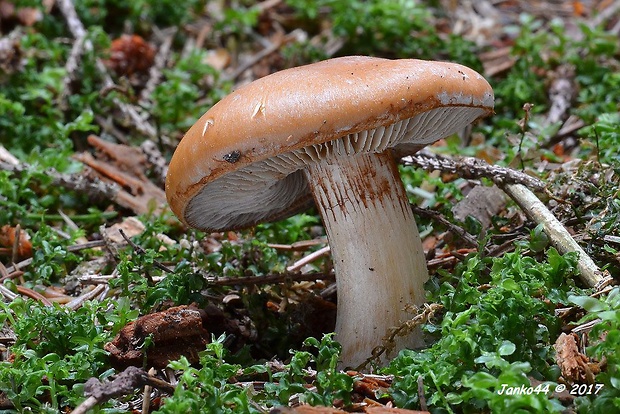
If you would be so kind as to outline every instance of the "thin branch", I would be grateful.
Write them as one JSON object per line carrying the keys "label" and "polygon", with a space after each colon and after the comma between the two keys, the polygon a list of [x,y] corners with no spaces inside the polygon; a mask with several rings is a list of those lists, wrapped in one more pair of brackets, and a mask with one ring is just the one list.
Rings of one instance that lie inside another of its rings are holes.
{"label": "thin branch", "polygon": [[165,36],[163,41],[159,47],[152,66],[149,70],[149,78],[139,96],[139,103],[144,104],[150,100],[150,97],[156,87],[160,82],[161,75],[164,68],[169,57],[173,40],[178,30],[175,26],[171,28],[167,29],[162,33]]}
{"label": "thin branch", "polygon": [[320,257],[327,256],[330,252],[330,246],[328,245],[309,254],[303,257],[290,266],[288,266],[286,270],[290,272],[294,272],[300,270],[304,266],[320,258]]}
{"label": "thin branch", "polygon": [[64,305],[65,307],[70,309],[75,310],[79,309],[86,301],[93,299],[102,293],[106,290],[106,285],[98,285],[93,289],[86,293],[78,297],[73,299],[69,302]]}
{"label": "thin branch", "polygon": [[529,218],[537,224],[542,224],[545,232],[548,236],[552,244],[563,254],[570,252],[577,252],[579,256],[577,266],[579,270],[582,281],[591,287],[599,289],[608,284],[611,278],[603,273],[594,262],[587,254],[577,243],[564,226],[530,190],[525,186],[521,184],[506,184],[501,187],[519,206]]}
{"label": "thin branch", "polygon": [[84,393],[89,397],[71,412],[74,414],[85,414],[96,405],[104,402],[112,398],[131,394],[137,389],[147,385],[158,388],[170,394],[174,393],[174,386],[160,379],[150,375],[142,369],[136,367],[130,366],[115,377],[114,381],[101,383],[97,378],[90,378],[84,385]]}
{"label": "thin branch", "polygon": [[474,248],[478,247],[478,242],[472,235],[468,233],[462,228],[452,223],[445,218],[439,213],[431,210],[422,208],[412,204],[410,204],[414,214],[420,216],[429,218],[432,220],[436,221],[445,226],[452,232],[462,239],[469,246]]}
{"label": "thin branch", "polygon": [[[45,171],[45,174],[52,179],[52,185],[63,188],[87,195],[91,201],[96,202],[103,200],[115,200],[115,195],[119,190],[119,186],[112,184],[108,184],[104,182],[92,182],[85,174],[68,174],[60,173],[55,170],[50,168]],[[7,162],[5,156],[0,159],[0,170],[8,171],[16,175],[21,175],[33,169],[29,164],[21,162],[15,165],[12,161]],[[5,149],[0,144],[0,151]]]}
{"label": "thin branch", "polygon": [[228,74],[223,75],[222,78],[227,81],[234,81],[247,70],[263,59],[275,52],[287,43],[298,39],[302,36],[304,36],[303,32],[299,29],[295,29],[276,42],[271,44],[251,57],[246,61],[240,64],[235,70]]}
{"label": "thin branch", "polygon": [[[143,248],[132,241],[125,233],[122,229],[119,229],[119,231],[124,240],[130,245],[137,254],[144,255],[146,252]],[[154,266],[163,271],[167,273],[174,273],[174,271],[165,266],[161,263],[155,260],[153,263]]]}
{"label": "thin branch", "polygon": [[412,165],[430,171],[436,170],[456,174],[460,177],[467,179],[476,179],[485,178],[489,179],[499,186],[507,183],[522,184],[530,188],[535,191],[545,191],[545,185],[543,181],[519,171],[501,166],[491,165],[480,159],[470,157],[456,158],[454,159],[439,155],[433,154],[427,151],[420,151],[414,155],[402,158],[400,162],[404,165]]}
{"label": "thin branch", "polygon": [[235,277],[205,277],[208,283],[213,286],[258,285],[277,283],[323,280],[334,280],[336,276],[332,273],[309,273],[305,274],[297,273],[284,273],[282,274],[272,274],[261,276]]}
{"label": "thin branch", "polygon": [[148,139],[143,141],[140,147],[152,169],[154,175],[156,179],[157,184],[161,187],[165,186],[165,181],[168,169],[168,164],[165,158],[155,143],[151,140]]}

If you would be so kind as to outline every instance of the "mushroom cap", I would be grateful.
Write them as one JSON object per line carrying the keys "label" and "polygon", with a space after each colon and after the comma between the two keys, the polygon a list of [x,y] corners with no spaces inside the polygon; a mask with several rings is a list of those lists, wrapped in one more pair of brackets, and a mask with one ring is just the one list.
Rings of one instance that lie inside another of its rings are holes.
{"label": "mushroom cap", "polygon": [[357,56],[333,59],[277,72],[239,88],[213,106],[189,130],[179,144],[171,160],[166,181],[166,195],[173,211],[186,225],[207,231],[233,230],[286,217],[312,205],[312,194],[303,173],[304,166],[329,154],[351,155],[361,152],[381,152],[391,148],[399,155],[410,154],[429,144],[458,131],[472,122],[493,112],[494,98],[492,88],[480,74],[459,64],[408,59],[394,60]]}

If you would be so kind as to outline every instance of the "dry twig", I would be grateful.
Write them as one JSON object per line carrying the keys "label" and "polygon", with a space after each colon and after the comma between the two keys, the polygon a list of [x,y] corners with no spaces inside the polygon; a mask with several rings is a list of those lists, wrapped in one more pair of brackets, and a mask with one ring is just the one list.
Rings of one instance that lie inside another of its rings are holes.
{"label": "dry twig", "polygon": [[306,274],[296,273],[285,273],[281,274],[273,274],[261,276],[235,277],[206,277],[207,282],[211,285],[216,286],[237,286],[257,285],[281,283],[323,280],[334,280],[335,278],[334,273],[310,273]]}
{"label": "dry twig", "polygon": [[89,397],[79,405],[72,413],[75,414],[84,414],[97,405],[110,399],[116,397],[131,394],[138,388],[148,385],[158,388],[168,393],[174,393],[174,387],[170,384],[151,375],[139,368],[130,366],[118,375],[113,381],[104,383],[100,382],[97,378],[90,378],[84,385],[84,393]]}
{"label": "dry twig", "polygon": [[[52,169],[48,169],[45,174],[52,179],[52,185],[85,194],[94,203],[98,202],[102,200],[114,199],[114,194],[120,190],[117,185],[100,182],[94,182],[88,179],[88,177],[82,174],[64,174]],[[0,144],[0,170],[5,170],[17,175],[23,174],[33,168],[29,165],[18,161],[13,157]]]}
{"label": "dry twig", "polygon": [[588,255],[576,242],[566,229],[529,188],[535,191],[545,191],[545,184],[540,180],[513,169],[490,165],[481,160],[473,158],[465,158],[454,160],[444,157],[430,155],[426,152],[422,152],[413,156],[404,158],[402,162],[406,165],[414,165],[429,170],[439,170],[445,172],[455,173],[464,178],[477,179],[484,177],[489,178],[512,198],[532,221],[542,225],[552,244],[563,254],[574,251],[578,253],[578,267],[581,278],[588,286],[600,289],[609,283],[612,278],[603,273]]}
{"label": "dry twig", "polygon": [[412,165],[430,171],[436,170],[456,174],[461,178],[470,179],[479,179],[484,177],[493,181],[496,185],[500,186],[506,183],[518,183],[523,184],[536,191],[544,191],[545,185],[541,180],[516,170],[495,165],[491,165],[480,159],[469,157],[458,158],[454,159],[439,155],[432,154],[428,151],[423,150],[412,156],[404,157],[401,161],[403,165]]}
{"label": "dry twig", "polygon": [[162,70],[165,66],[170,54],[172,43],[178,30],[176,27],[171,27],[162,32],[164,39],[158,50],[156,57],[155,55],[154,63],[149,70],[149,78],[140,94],[139,101],[142,104],[146,104],[155,88],[160,82]]}
{"label": "dry twig", "polygon": [[590,287],[601,288],[605,286],[609,282],[611,278],[603,273],[588,255],[577,243],[563,225],[547,208],[528,188],[521,184],[506,184],[501,187],[519,206],[531,220],[538,224],[542,224],[545,232],[554,246],[563,254],[570,252],[577,252],[579,256],[577,266],[579,270],[582,281]]}
{"label": "dry twig", "polygon": [[292,272],[298,271],[304,266],[316,260],[321,257],[328,255],[330,252],[330,246],[326,246],[313,252],[305,256],[290,266],[287,267],[287,271]]}

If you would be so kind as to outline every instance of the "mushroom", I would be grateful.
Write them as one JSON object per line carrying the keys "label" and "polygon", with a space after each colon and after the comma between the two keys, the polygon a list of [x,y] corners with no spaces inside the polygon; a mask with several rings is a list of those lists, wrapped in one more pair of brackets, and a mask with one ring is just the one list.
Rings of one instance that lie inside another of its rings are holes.
{"label": "mushroom", "polygon": [[[186,225],[206,231],[234,230],[284,218],[308,208],[313,200],[321,215],[332,251],[338,293],[336,339],[342,344],[341,367],[356,367],[367,359],[393,327],[408,319],[405,305],[422,305],[425,300],[423,285],[428,277],[424,253],[413,214],[396,163],[397,157],[413,153],[493,112],[494,95],[487,81],[476,72],[459,64],[408,59],[396,60],[357,56],[332,59],[275,73],[239,88],[208,110],[186,134],[173,155],[166,180],[166,194],[172,210]],[[421,345],[420,332],[397,338],[396,349]]]}

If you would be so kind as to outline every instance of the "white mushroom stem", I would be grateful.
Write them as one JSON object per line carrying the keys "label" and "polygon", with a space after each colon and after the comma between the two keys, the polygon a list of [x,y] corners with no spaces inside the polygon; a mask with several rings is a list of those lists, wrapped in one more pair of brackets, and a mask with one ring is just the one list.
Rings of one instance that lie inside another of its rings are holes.
{"label": "white mushroom stem", "polygon": [[[390,328],[397,326],[411,316],[403,310],[407,304],[420,305],[424,302],[424,283],[428,277],[426,262],[414,217],[395,163],[390,151],[379,154],[332,155],[315,164],[307,166],[306,174],[325,227],[331,248],[337,283],[338,299],[336,338],[342,345],[341,363],[343,367],[356,367],[370,357],[373,349],[381,345]],[[416,346],[422,342],[418,334],[411,337],[397,338],[396,351],[408,346]]]}

